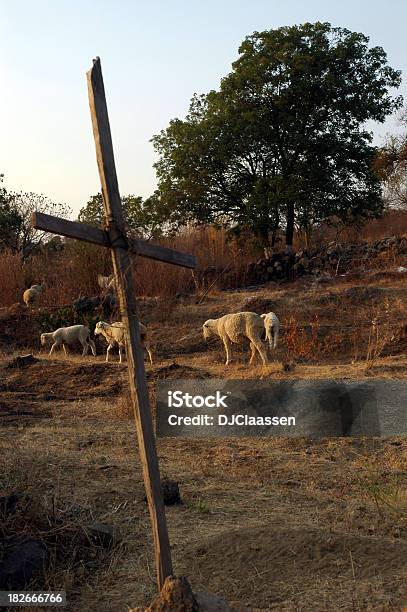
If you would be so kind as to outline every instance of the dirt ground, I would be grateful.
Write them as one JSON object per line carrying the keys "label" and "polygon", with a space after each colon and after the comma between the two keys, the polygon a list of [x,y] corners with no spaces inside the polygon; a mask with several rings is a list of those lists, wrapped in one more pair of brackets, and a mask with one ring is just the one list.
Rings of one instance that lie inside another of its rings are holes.
{"label": "dirt ground", "polygon": [[[162,475],[178,481],[183,504],[166,508],[176,574],[186,574],[195,590],[204,589],[223,596],[238,610],[332,611],[401,610],[407,603],[407,439],[338,439],[314,440],[299,438],[197,440],[159,439],[157,445]],[[132,419],[128,408],[126,366],[102,361],[103,357],[56,356],[51,359],[33,349],[40,361],[25,369],[7,367],[15,354],[11,347],[3,346],[0,374],[0,403],[1,495],[22,490],[32,501],[19,520],[34,533],[79,533],[92,519],[116,526],[120,533],[119,543],[107,553],[80,548],[74,554],[65,541],[66,558],[57,558],[47,577],[47,586],[67,589],[68,610],[117,611],[149,603],[155,594],[154,567],[149,521]],[[151,329],[155,347],[155,365],[146,365],[153,402],[155,381],[162,378],[213,377],[280,379],[285,378],[407,378],[407,361],[403,311],[407,295],[407,280],[389,277],[303,284],[212,294],[198,305],[195,298],[184,298],[152,308],[142,304],[143,319]],[[292,315],[304,327],[318,315],[317,334],[297,330],[289,352],[287,330],[269,366],[248,366],[246,352],[235,350],[236,362],[225,369],[223,350],[216,341],[206,346],[199,329],[205,319],[234,311],[263,309],[268,305],[279,314],[285,312],[285,329],[294,329],[288,320]],[[374,340],[373,357],[368,360],[370,317],[379,308],[383,331]],[[281,364],[288,361],[294,365],[285,372]]]}

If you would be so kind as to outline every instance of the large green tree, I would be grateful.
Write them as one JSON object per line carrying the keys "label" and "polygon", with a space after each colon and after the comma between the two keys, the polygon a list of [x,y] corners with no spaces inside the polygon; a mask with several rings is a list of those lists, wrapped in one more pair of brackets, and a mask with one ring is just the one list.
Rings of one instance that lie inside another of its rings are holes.
{"label": "large green tree", "polygon": [[368,119],[380,122],[401,105],[401,98],[390,96],[389,88],[397,88],[401,81],[400,72],[388,66],[386,54],[381,47],[369,47],[369,39],[363,34],[333,27],[328,23],[307,24],[257,32],[245,39],[239,49],[239,58],[232,65],[232,71],[221,81],[220,90],[193,97],[186,119],[173,119],[168,127],[152,139],[159,158],[156,167],[161,197],[173,210],[181,211],[185,218],[200,222],[220,222],[238,230],[249,227],[266,245],[279,228],[284,230],[288,249],[292,247],[295,225],[307,229],[316,223],[338,219],[341,223],[380,214],[382,207],[378,177],[372,172],[372,160],[375,153],[370,132],[364,128]]}

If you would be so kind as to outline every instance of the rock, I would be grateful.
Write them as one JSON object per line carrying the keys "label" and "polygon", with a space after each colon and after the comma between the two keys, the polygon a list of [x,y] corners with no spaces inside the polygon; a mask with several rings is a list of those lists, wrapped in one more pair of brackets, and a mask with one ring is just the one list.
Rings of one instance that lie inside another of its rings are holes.
{"label": "rock", "polygon": [[173,505],[178,505],[182,503],[178,482],[164,478],[161,483],[161,488],[164,505],[168,506]]}
{"label": "rock", "polygon": [[22,368],[27,367],[34,364],[40,361],[31,354],[26,354],[28,355],[18,356],[11,362],[8,365],[9,368]]}
{"label": "rock", "polygon": [[111,548],[118,543],[119,539],[119,534],[118,529],[114,526],[101,523],[97,521],[94,521],[86,527],[86,531],[91,540],[97,545],[101,546],[104,548]]}
{"label": "rock", "polygon": [[34,577],[45,569],[48,561],[48,552],[44,543],[40,540],[32,538],[21,541],[10,540],[6,545],[6,550],[2,561],[0,564],[0,588],[6,590],[17,590],[24,589],[30,584]]}
{"label": "rock", "polygon": [[[161,491],[164,505],[169,506],[182,504],[179,487],[178,483],[167,478],[163,478],[161,482]],[[147,502],[147,498],[148,497],[144,496],[144,501]]]}
{"label": "rock", "polygon": [[188,581],[185,577],[177,577],[171,576],[166,578],[160,594],[156,597],[148,608],[140,607],[130,609],[129,612],[233,612],[233,609],[223,599],[216,595],[206,592],[199,592],[194,595]]}
{"label": "rock", "polygon": [[[185,577],[179,577],[169,576],[166,579],[160,593],[153,601],[149,607],[144,609],[147,612],[200,612],[200,608],[193,593],[188,581]],[[141,608],[136,608],[128,612],[134,612],[144,610]]]}
{"label": "rock", "polygon": [[294,370],[296,366],[296,363],[292,361],[288,361],[290,362],[282,362],[282,370],[285,372],[289,372]]}

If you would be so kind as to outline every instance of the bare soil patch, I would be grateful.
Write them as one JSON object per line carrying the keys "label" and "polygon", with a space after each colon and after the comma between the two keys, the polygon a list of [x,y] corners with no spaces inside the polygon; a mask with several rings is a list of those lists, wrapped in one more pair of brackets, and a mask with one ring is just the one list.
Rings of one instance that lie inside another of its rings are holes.
{"label": "bare soil patch", "polygon": [[68,361],[53,361],[45,359],[24,369],[8,370],[2,369],[2,389],[9,392],[45,394],[52,395],[53,398],[63,400],[75,400],[90,397],[116,396],[122,391],[123,368],[118,369],[108,364],[97,362],[72,363]]}
{"label": "bare soil patch", "polygon": [[[291,609],[293,593],[302,598],[302,609],[323,610],[335,610],[340,596],[342,609],[351,609],[356,601],[362,610],[377,609],[382,605],[384,609],[398,599],[402,605],[405,595],[403,581],[406,574],[407,543],[348,534],[314,527],[285,529],[270,525],[264,528],[244,529],[225,533],[210,540],[186,554],[185,570],[206,577],[205,586],[214,592],[227,595],[231,589],[239,600],[246,600],[249,591],[253,593],[257,607],[265,609]],[[371,609],[373,593],[379,589],[381,593]],[[315,595],[319,590],[321,598],[319,604],[315,600]],[[218,567],[222,567],[222,574],[219,573]]]}
{"label": "bare soil patch", "polygon": [[81,363],[60,360],[54,361],[43,359],[25,368],[9,368],[10,360],[0,365],[0,414],[3,419],[14,421],[20,416],[24,421],[34,418],[52,417],[52,407],[54,402],[67,401],[78,401],[91,398],[110,397],[117,397],[122,391],[126,375],[125,368],[120,368],[99,362],[93,363],[85,361]]}

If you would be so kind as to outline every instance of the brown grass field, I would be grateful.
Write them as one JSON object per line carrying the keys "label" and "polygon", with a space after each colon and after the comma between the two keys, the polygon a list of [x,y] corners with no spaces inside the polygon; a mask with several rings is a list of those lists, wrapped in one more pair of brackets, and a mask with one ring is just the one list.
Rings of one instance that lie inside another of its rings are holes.
{"label": "brown grass field", "polygon": [[[219,440],[159,439],[157,443],[162,475],[179,482],[183,504],[166,508],[176,574],[186,574],[194,589],[205,589],[223,596],[237,610],[326,611],[401,610],[407,603],[407,440],[402,437],[395,439],[225,439]],[[100,344],[97,358],[58,354],[51,359],[39,351],[38,332],[22,305],[0,309],[0,341],[6,327],[22,325],[27,338],[19,349],[3,341],[0,356],[1,465],[0,496],[18,491],[28,497],[3,524],[3,532],[34,534],[48,543],[52,559],[42,583],[47,588],[67,588],[68,610],[118,611],[149,603],[155,594],[154,563],[149,521],[132,418],[129,412],[126,365],[119,365],[115,354],[110,364],[105,364]],[[392,270],[325,279],[305,278],[288,284],[263,286],[252,290],[215,291],[199,302],[196,295],[141,302],[142,319],[151,331],[155,352],[155,365],[145,364],[154,407],[154,383],[161,378],[213,377],[277,379],[314,378],[407,378],[407,277]],[[222,347],[218,342],[204,343],[200,328],[205,319],[243,310],[266,312],[272,309],[280,315],[284,327],[280,345],[268,366],[247,366],[247,351],[234,350],[235,362],[226,369]],[[92,519],[115,526],[119,534],[117,544],[108,550],[89,542],[84,528]],[[15,355],[30,351],[40,358],[39,362],[25,369],[7,367]],[[282,362],[293,365],[288,372],[283,371]],[[372,333],[371,319],[380,321]]]}

